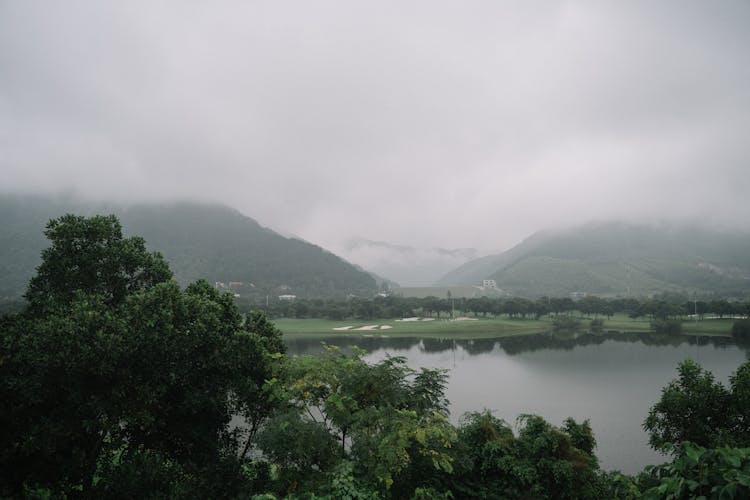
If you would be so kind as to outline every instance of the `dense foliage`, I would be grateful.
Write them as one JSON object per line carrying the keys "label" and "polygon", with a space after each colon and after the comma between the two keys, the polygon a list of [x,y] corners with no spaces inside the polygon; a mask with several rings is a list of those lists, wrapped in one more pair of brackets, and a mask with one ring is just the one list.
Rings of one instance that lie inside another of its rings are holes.
{"label": "dense foliage", "polygon": [[451,480],[452,492],[458,498],[548,498],[552,499],[575,498],[601,498],[604,490],[603,476],[599,473],[597,460],[594,454],[595,440],[587,420],[580,424],[568,418],[561,429],[553,426],[539,416],[525,415],[519,417],[520,430],[517,437],[505,422],[494,417],[489,412],[465,414],[459,430],[459,442],[456,448],[456,476]]}
{"label": "dense foliage", "polygon": [[[49,222],[46,233],[51,244],[27,290],[27,304],[20,312],[0,318],[0,497],[29,498],[346,498],[357,499],[406,498],[747,498],[750,488],[750,361],[737,368],[726,388],[694,362],[687,360],[678,367],[678,377],[665,388],[645,422],[652,446],[671,454],[671,462],[647,469],[636,477],[600,470],[595,453],[596,443],[589,423],[567,419],[558,427],[535,415],[521,415],[515,429],[486,411],[465,414],[457,426],[450,423],[444,393],[447,374],[442,370],[409,368],[403,358],[387,357],[368,364],[361,351],[328,347],[323,355],[286,358],[280,333],[262,312],[242,318],[230,296],[201,280],[181,289],[160,254],[148,252],[141,238],[125,238],[115,217],[82,217],[69,215]],[[517,349],[529,348],[526,337],[504,340]],[[593,316],[607,302],[585,301]]]}
{"label": "dense foliage", "polygon": [[653,467],[648,467],[639,479],[645,498],[662,499],[660,498],[677,499],[707,498],[715,499],[750,498],[750,448],[731,448],[727,447],[707,448],[685,441],[680,446],[669,448],[674,457],[673,462]]}
{"label": "dense foliage", "polygon": [[670,382],[662,391],[661,398],[651,409],[643,427],[649,432],[649,443],[656,449],[668,448],[673,450],[684,441],[689,441],[701,446],[712,448],[720,446],[750,446],[750,361],[742,364],[730,378],[729,388],[716,381],[711,373],[704,370],[695,362],[688,359],[678,365],[678,378]]}
{"label": "dense foliage", "polygon": [[732,336],[736,339],[741,342],[746,343],[750,342],[750,319],[745,318],[735,321],[732,328]]}
{"label": "dense foliage", "polygon": [[146,252],[140,238],[124,238],[115,217],[81,217],[68,215],[49,222],[46,233],[52,243],[27,291],[28,306],[18,315],[4,317],[0,326],[0,468],[3,472],[0,495],[23,496],[41,488],[68,496],[117,496],[118,492],[148,491],[150,496],[172,496],[188,490],[200,496],[231,495],[246,481],[238,451],[255,429],[251,426],[231,427],[232,416],[243,415],[257,428],[273,407],[264,382],[273,378],[276,364],[271,354],[281,344],[277,332],[248,332],[230,298],[200,280],[181,291],[160,255]]}
{"label": "dense foliage", "polygon": [[358,482],[373,491],[398,497],[410,496],[414,490],[439,472],[452,472],[452,459],[449,452],[456,435],[447,418],[447,402],[442,395],[447,375],[443,371],[426,369],[415,371],[407,367],[403,358],[387,358],[371,365],[362,360],[361,352],[346,354],[334,347],[329,347],[323,355],[298,357],[289,361],[283,386],[287,404],[259,436],[260,449],[280,468],[276,487],[279,494],[326,484],[344,466]]}

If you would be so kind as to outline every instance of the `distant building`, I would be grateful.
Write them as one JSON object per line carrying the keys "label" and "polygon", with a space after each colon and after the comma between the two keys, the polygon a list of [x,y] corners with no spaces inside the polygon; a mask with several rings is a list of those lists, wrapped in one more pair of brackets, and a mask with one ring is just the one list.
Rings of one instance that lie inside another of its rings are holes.
{"label": "distant building", "polygon": [[279,300],[284,301],[293,301],[296,299],[296,295],[286,294],[282,295],[279,295],[278,298]]}
{"label": "distant building", "polygon": [[496,281],[496,280],[489,279],[485,279],[482,283],[482,287],[485,288],[497,288]]}
{"label": "distant building", "polygon": [[571,293],[570,294],[571,299],[575,301],[575,300],[579,300],[586,297],[588,293],[580,291],[576,291]]}
{"label": "distant building", "polygon": [[215,284],[215,288],[218,290],[226,290],[229,288],[224,282],[216,281]]}
{"label": "distant building", "polygon": [[231,281],[228,283],[228,287],[230,288],[237,287],[241,287],[243,284],[243,282],[235,281]]}

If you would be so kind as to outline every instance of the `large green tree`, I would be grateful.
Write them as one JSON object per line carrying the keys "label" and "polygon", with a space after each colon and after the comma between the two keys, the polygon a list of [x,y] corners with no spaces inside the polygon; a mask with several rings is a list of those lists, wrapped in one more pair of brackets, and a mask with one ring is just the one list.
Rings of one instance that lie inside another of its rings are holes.
{"label": "large green tree", "polygon": [[73,300],[76,294],[97,295],[108,307],[122,304],[129,295],[172,279],[172,274],[166,262],[158,252],[146,252],[144,239],[137,237],[123,238],[121,225],[115,215],[86,217],[67,214],[59,218],[51,220],[47,225],[45,233],[51,244],[42,251],[42,262],[30,282],[25,296],[31,309],[37,312],[49,310],[57,304],[63,305]]}
{"label": "large green tree", "polygon": [[541,417],[534,415],[522,415],[518,420],[520,428],[517,437],[505,422],[486,411],[465,413],[458,433],[459,439],[454,452],[456,456],[455,477],[451,479],[451,488],[457,498],[545,498],[554,499],[603,498],[605,484],[598,468],[598,462],[594,454],[595,440],[588,421],[579,424],[569,417],[561,428],[552,426]]}
{"label": "large green tree", "polygon": [[[51,241],[27,293],[28,306],[20,314],[3,318],[0,326],[0,467],[3,471],[0,494],[20,496],[40,487],[67,496],[103,496],[148,491],[150,496],[210,495],[218,497],[235,495],[246,477],[240,473],[253,465],[241,463],[241,451],[274,404],[265,383],[274,377],[276,360],[270,351],[279,348],[278,332],[268,328],[261,336],[247,329],[231,300],[201,280],[183,290],[171,279],[169,268],[158,254],[146,252],[142,238],[123,238],[119,222],[112,216],[87,218],[68,215],[49,222],[46,233]],[[249,428],[241,420],[230,426],[233,416],[253,417]]]}
{"label": "large green tree", "polygon": [[720,446],[750,446],[750,428],[748,416],[750,412],[750,361],[742,364],[731,377],[728,388],[716,380],[711,372],[704,370],[694,361],[687,359],[678,365],[678,377],[663,388],[660,399],[652,407],[643,425],[649,435],[649,443],[656,449],[666,449],[675,450],[683,441],[689,441],[703,447],[712,448]]}
{"label": "large green tree", "polygon": [[444,397],[445,373],[439,370],[424,369],[415,371],[407,367],[403,358],[390,357],[371,364],[366,362],[361,351],[348,354],[335,347],[328,347],[322,355],[293,358],[287,367],[284,388],[290,406],[264,429],[259,440],[264,453],[280,467],[280,479],[276,490],[282,494],[298,491],[324,490],[348,463],[354,479],[373,491],[388,497],[409,498],[419,486],[428,486],[434,476],[452,470],[450,448],[455,439],[455,432],[447,419],[447,402]]}

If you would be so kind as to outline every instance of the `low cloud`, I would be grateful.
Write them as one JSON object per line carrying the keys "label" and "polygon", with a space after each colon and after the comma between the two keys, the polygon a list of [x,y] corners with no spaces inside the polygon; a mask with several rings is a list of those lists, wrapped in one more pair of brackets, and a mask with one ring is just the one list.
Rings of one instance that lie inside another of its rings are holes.
{"label": "low cloud", "polygon": [[750,202],[743,189],[749,162],[746,133],[750,128],[750,3],[739,1],[710,5],[704,2],[471,2],[263,2],[69,2],[52,4],[32,1],[0,3],[0,165],[3,191],[67,191],[120,201],[188,198],[228,203],[265,224],[333,248],[355,235],[418,247],[502,249],[540,228],[606,218],[684,220],[746,228]]}

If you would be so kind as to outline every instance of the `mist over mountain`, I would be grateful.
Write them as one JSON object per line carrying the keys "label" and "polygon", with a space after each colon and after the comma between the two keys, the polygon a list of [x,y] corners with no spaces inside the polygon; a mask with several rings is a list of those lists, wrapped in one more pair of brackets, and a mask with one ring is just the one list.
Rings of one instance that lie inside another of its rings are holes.
{"label": "mist over mountain", "polygon": [[529,296],[561,296],[576,292],[610,295],[645,295],[669,291],[686,293],[746,296],[750,291],[750,233],[710,229],[704,227],[663,224],[653,225],[639,225],[622,222],[592,223],[566,230],[538,232],[506,252],[473,260],[449,272],[438,281],[438,285],[463,285],[478,284],[484,279],[495,279],[498,287],[514,295]]}
{"label": "mist over mountain", "polygon": [[479,257],[479,251],[473,248],[446,249],[442,248],[421,248],[403,245],[398,245],[380,241],[374,241],[360,237],[354,237],[345,242],[337,252],[349,261],[354,263],[378,275],[395,282],[402,286],[428,286],[432,284],[444,274],[446,269],[454,268]]}
{"label": "mist over mountain", "polygon": [[377,287],[371,276],[323,248],[295,238],[286,238],[235,210],[225,206],[184,202],[180,203],[120,205],[83,201],[70,197],[17,196],[1,195],[0,203],[0,300],[12,300],[20,297],[40,260],[40,251],[48,245],[43,232],[48,220],[67,213],[86,215],[115,213],[119,218],[125,234],[143,236],[149,248],[161,252],[168,261],[178,281],[183,285],[202,278],[212,282],[234,283],[232,290],[243,295],[282,294],[323,297],[342,297],[350,293],[370,295]]}
{"label": "mist over mountain", "polygon": [[50,193],[67,189],[88,196],[131,203],[184,199],[225,203],[268,224],[330,248],[354,234],[415,247],[507,249],[537,228],[577,224],[595,218],[636,221],[658,218],[750,227],[750,201],[745,188],[750,158],[746,132],[750,126],[750,1],[729,0],[718,7],[711,2],[665,0],[658,2],[481,2],[469,8],[451,1],[383,2],[280,2],[108,2],[81,0],[74,2],[0,2],[0,167],[3,191]]}

